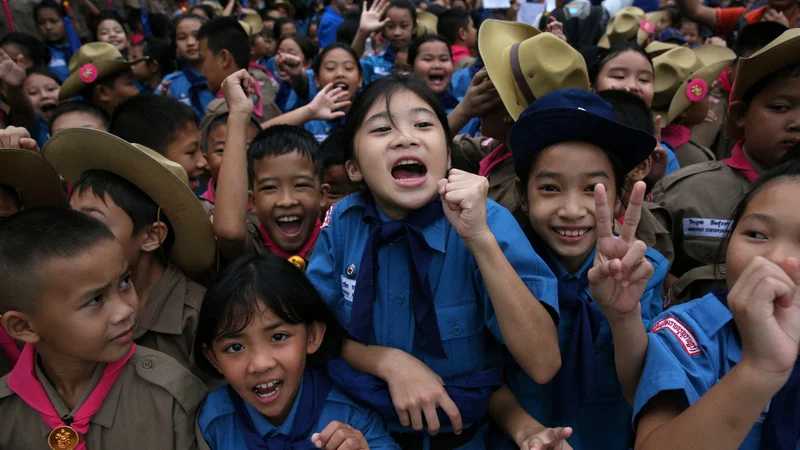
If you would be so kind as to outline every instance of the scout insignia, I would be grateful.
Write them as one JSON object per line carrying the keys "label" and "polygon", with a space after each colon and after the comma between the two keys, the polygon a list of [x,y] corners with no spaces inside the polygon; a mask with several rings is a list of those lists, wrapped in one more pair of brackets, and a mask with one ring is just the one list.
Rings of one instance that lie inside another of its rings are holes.
{"label": "scout insignia", "polygon": [[74,450],[82,440],[81,436],[74,428],[67,426],[61,426],[53,429],[48,436],[48,441],[49,447],[53,450]]}
{"label": "scout insignia", "polygon": [[300,271],[305,272],[306,266],[306,262],[304,258],[300,256],[296,255],[295,255],[288,258],[288,261],[291,263],[300,270]]}
{"label": "scout insignia", "polygon": [[356,273],[356,266],[353,264],[349,264],[351,265],[348,265],[345,272],[348,277],[350,278],[354,278]]}
{"label": "scout insignia", "polygon": [[79,79],[84,83],[89,84],[93,82],[98,78],[99,72],[96,66],[92,64],[86,64],[79,69]]}
{"label": "scout insignia", "polygon": [[705,98],[708,92],[708,86],[705,80],[699,78],[691,81],[687,86],[686,91],[686,95],[689,100],[693,103],[701,101]]}
{"label": "scout insignia", "polygon": [[640,22],[640,26],[639,27],[643,32],[648,34],[652,33],[655,29],[655,25],[652,20],[647,19],[645,19]]}

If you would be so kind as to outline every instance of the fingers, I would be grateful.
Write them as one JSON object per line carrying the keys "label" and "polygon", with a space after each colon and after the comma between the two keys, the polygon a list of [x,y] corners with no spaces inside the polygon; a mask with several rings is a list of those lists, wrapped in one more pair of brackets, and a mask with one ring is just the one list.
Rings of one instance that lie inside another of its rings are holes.
{"label": "fingers", "polygon": [[[645,256],[647,250],[647,246],[641,241],[636,240],[630,247],[621,260],[623,277],[628,281],[632,281],[630,279],[631,271],[638,266],[637,265],[644,261],[646,261]],[[623,287],[627,287],[627,286],[623,281]]]}
{"label": "fingers", "polygon": [[440,427],[440,422],[437,414],[436,407],[436,403],[427,403],[422,405],[422,411],[424,415],[425,419],[425,423],[427,424],[428,431],[431,436],[438,434]]}
{"label": "fingers", "polygon": [[439,406],[449,418],[453,431],[456,435],[461,434],[463,428],[463,424],[460,412],[455,404],[449,396],[445,393],[439,402]]}
{"label": "fingers", "polygon": [[654,138],[655,136],[657,142],[657,146],[661,146],[661,127],[662,119],[661,115],[657,115],[655,118],[654,123]]}
{"label": "fingers", "polygon": [[636,231],[641,218],[641,213],[644,196],[646,188],[646,183],[639,181],[634,184],[627,209],[625,215],[625,220],[621,232],[621,238],[627,242],[632,242],[635,238]]}
{"label": "fingers", "polygon": [[39,148],[37,143],[34,139],[28,138],[21,138],[19,142],[20,144],[20,148],[37,152],[39,152]]}
{"label": "fingers", "polygon": [[422,416],[422,412],[419,406],[414,406],[408,410],[411,422],[411,428],[417,431],[422,431],[424,427]]}
{"label": "fingers", "polygon": [[395,404],[395,409],[398,415],[398,420],[402,426],[407,427],[411,426],[410,415],[408,409],[403,407],[399,407]]}
{"label": "fingers", "polygon": [[605,186],[599,183],[594,187],[595,211],[598,238],[608,237],[612,236],[612,222],[611,211],[608,204],[608,200],[606,194]]}

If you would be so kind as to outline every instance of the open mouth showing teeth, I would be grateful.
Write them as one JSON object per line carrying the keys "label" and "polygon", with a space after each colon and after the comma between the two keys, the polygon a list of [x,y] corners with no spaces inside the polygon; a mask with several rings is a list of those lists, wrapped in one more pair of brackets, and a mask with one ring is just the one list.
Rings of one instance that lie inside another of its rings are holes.
{"label": "open mouth showing teeth", "polygon": [[349,89],[349,86],[345,83],[337,83],[332,86],[335,88],[340,88],[345,91]]}
{"label": "open mouth showing teeth", "polygon": [[267,383],[258,385],[252,388],[253,392],[259,397],[264,398],[271,397],[277,394],[281,390],[283,382],[278,380],[274,380]]}
{"label": "open mouth showing teeth", "polygon": [[444,80],[444,76],[442,75],[430,75],[429,78],[431,82],[438,84],[442,83]]}
{"label": "open mouth showing teeth", "polygon": [[302,223],[302,218],[299,216],[284,216],[276,219],[277,225],[281,232],[288,235],[293,235],[299,233]]}
{"label": "open mouth showing teeth", "polygon": [[391,172],[393,177],[398,180],[409,180],[423,178],[427,172],[427,168],[419,162],[415,160],[401,160],[393,167]]}
{"label": "open mouth showing teeth", "polygon": [[552,228],[555,232],[562,236],[571,237],[577,237],[582,236],[590,230],[590,228],[574,229],[564,229]]}

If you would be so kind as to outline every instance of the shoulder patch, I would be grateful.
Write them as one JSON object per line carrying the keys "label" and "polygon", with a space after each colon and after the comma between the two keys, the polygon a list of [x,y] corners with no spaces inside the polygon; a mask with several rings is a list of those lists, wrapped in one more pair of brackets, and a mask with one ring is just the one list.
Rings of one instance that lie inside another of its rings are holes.
{"label": "shoulder patch", "polygon": [[696,338],[688,328],[676,318],[672,316],[670,316],[656,322],[653,326],[651,333],[656,333],[661,330],[666,329],[672,333],[681,343],[688,356],[695,356],[702,353],[700,347]]}
{"label": "shoulder patch", "polygon": [[330,226],[331,220],[332,215],[335,204],[330,207],[326,213],[325,218],[320,228],[322,229],[326,228]]}

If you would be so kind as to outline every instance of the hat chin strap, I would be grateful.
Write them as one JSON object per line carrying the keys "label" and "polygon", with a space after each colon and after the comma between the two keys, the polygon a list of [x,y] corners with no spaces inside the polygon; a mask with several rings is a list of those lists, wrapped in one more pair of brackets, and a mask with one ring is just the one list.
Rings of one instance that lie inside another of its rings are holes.
{"label": "hat chin strap", "polygon": [[527,103],[530,104],[534,102],[536,98],[526,81],[520,64],[519,55],[519,49],[520,43],[515,43],[510,50],[510,62],[512,74],[519,89]]}

